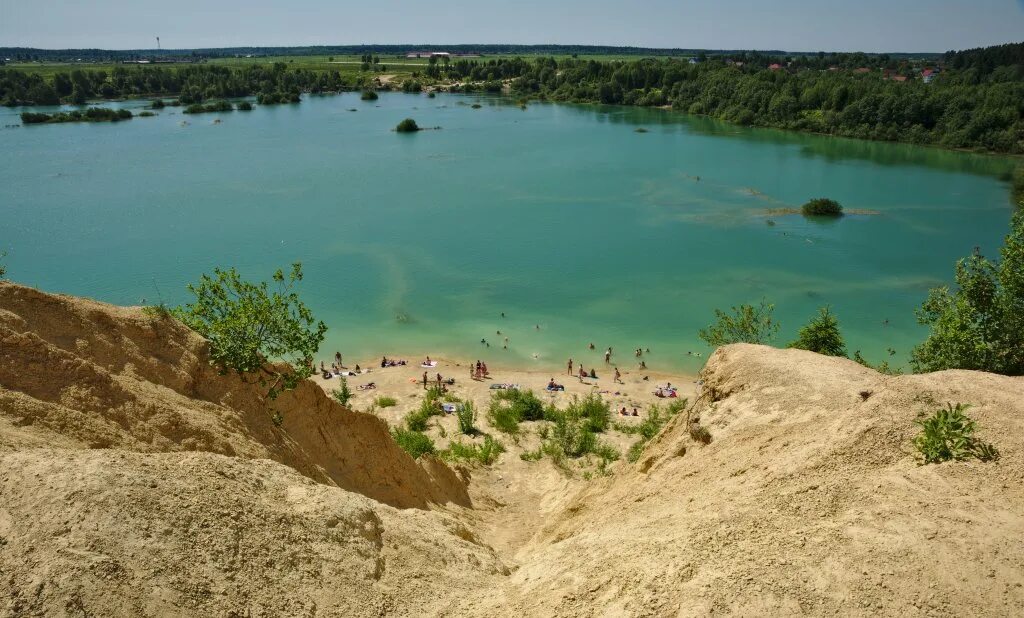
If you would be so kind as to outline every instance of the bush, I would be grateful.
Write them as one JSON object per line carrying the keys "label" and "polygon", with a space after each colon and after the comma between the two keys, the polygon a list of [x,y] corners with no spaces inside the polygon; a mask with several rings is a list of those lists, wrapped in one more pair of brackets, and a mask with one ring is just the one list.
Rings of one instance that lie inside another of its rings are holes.
{"label": "bush", "polygon": [[155,99],[151,104],[151,109],[163,109],[165,106],[165,102],[161,99]]}
{"label": "bush", "polygon": [[157,115],[156,114],[150,111],[142,111],[139,115],[139,117],[154,117]]}
{"label": "bush", "polygon": [[712,441],[711,433],[704,427],[695,422],[690,423],[688,430],[691,438],[692,439],[697,442],[706,445]]}
{"label": "bush", "polygon": [[772,340],[780,327],[772,318],[774,307],[763,299],[758,307],[745,304],[732,308],[732,316],[716,308],[716,322],[705,329],[701,329],[698,333],[699,337],[712,347],[717,347],[734,343],[743,343],[766,344]]}
{"label": "bush", "polygon": [[427,395],[421,403],[420,407],[406,417],[406,424],[409,429],[415,431],[424,431],[427,427],[428,422],[431,417],[443,414],[443,410],[438,402],[440,396],[432,397],[429,389]]}
{"label": "bush", "polygon": [[935,371],[947,369],[972,369],[1014,376],[1024,375],[1024,291],[1024,209],[1018,209],[1013,216],[1010,232],[1001,251],[1002,259],[993,262],[976,253],[957,262],[955,274],[956,291],[952,292],[946,287],[933,289],[917,313],[918,322],[931,328],[927,339],[911,351],[911,363],[916,371]]}
{"label": "bush", "polygon": [[340,386],[338,389],[334,389],[331,393],[335,400],[336,400],[344,406],[347,406],[354,395],[347,383],[347,379],[344,377],[340,377]]}
{"label": "bush", "polygon": [[604,401],[599,395],[592,393],[581,399],[573,398],[564,414],[570,415],[583,420],[586,426],[590,431],[598,433],[603,432],[609,427],[611,414],[608,402]]}
{"label": "bush", "polygon": [[986,461],[998,459],[999,453],[993,445],[981,441],[974,437],[975,422],[964,414],[970,406],[958,403],[954,406],[948,403],[946,409],[939,409],[930,418],[913,421],[921,427],[921,433],[913,439],[913,444],[925,463],[938,463],[951,460],[958,461],[973,457]]}
{"label": "bush", "polygon": [[250,111],[254,108],[251,103],[247,101],[243,101],[238,104],[236,108],[240,111]]}
{"label": "bush", "polygon": [[416,132],[420,130],[415,120],[410,118],[406,118],[397,125],[395,130],[398,132]]}
{"label": "bush", "polygon": [[493,392],[488,412],[488,418],[492,426],[505,433],[514,434],[519,432],[518,424],[525,421],[537,421],[545,419],[545,410],[543,402],[530,390],[509,389]]}
{"label": "bush", "polygon": [[216,112],[224,112],[231,111],[234,109],[230,102],[224,101],[218,101],[206,104],[193,104],[186,107],[182,113],[189,114],[194,114]]}
{"label": "bush", "polygon": [[385,408],[392,407],[397,405],[397,401],[394,397],[386,396],[381,396],[376,398],[375,405],[380,408]]}
{"label": "bush", "polygon": [[375,91],[367,89],[362,91],[361,96],[361,100],[368,101],[373,101],[378,100],[379,96]]}
{"label": "bush", "polygon": [[847,357],[845,345],[836,317],[830,311],[828,307],[819,308],[819,314],[806,325],[799,330],[797,339],[790,343],[788,347],[806,350],[830,356]]}
{"label": "bush", "polygon": [[801,209],[803,215],[808,216],[828,216],[837,217],[843,215],[843,208],[839,203],[834,200],[826,198],[815,198],[804,204]]}
{"label": "bush", "polygon": [[[327,326],[313,317],[312,313],[299,298],[294,288],[302,279],[301,263],[294,263],[288,276],[280,269],[272,276],[277,290],[271,291],[267,282],[256,284],[244,281],[234,268],[228,270],[214,269],[214,276],[202,275],[200,283],[187,286],[196,300],[174,310],[174,316],[207,339],[210,347],[210,358],[223,372],[234,371],[240,374],[258,373],[257,380],[263,386],[269,385],[268,397],[274,399],[281,390],[294,388],[299,382],[312,374],[311,360],[323,341]],[[289,369],[281,371],[281,363],[269,364],[267,358],[286,362]]]}
{"label": "bush", "polygon": [[400,429],[402,428],[392,428],[391,433],[395,442],[415,460],[424,454],[433,454],[437,451],[434,442],[425,434],[419,431]]}
{"label": "bush", "polygon": [[457,420],[460,433],[468,435],[473,435],[478,432],[474,426],[475,416],[475,411],[471,401],[466,401],[457,408]]}

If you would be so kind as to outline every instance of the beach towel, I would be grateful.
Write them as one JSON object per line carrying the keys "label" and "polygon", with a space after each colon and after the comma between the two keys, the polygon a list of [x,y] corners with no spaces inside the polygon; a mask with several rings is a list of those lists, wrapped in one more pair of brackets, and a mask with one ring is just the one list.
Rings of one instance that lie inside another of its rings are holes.
{"label": "beach towel", "polygon": [[421,363],[420,367],[423,368],[432,368],[436,366],[437,366],[437,361],[430,361],[430,363]]}
{"label": "beach towel", "polygon": [[442,407],[445,413],[456,413],[459,409],[459,404],[455,403],[443,403]]}

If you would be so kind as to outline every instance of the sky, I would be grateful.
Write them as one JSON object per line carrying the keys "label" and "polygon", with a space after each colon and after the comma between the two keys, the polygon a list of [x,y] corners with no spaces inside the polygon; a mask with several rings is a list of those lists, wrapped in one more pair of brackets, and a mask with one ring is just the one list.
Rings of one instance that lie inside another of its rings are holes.
{"label": "sky", "polygon": [[164,48],[429,43],[439,46],[457,43],[582,44],[713,49],[777,49],[792,51],[934,52],[1024,41],[1024,0],[457,0],[99,0],[0,0],[0,47],[153,49],[158,35]]}

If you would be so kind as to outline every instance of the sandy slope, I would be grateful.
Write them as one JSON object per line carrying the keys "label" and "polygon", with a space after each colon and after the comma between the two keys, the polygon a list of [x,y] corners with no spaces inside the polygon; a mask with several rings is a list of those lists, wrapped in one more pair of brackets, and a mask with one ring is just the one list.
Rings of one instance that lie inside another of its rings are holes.
{"label": "sandy slope", "polygon": [[[474,615],[500,611],[547,615],[703,615],[723,613],[746,615],[1024,615],[1024,469],[1020,438],[1024,433],[1024,379],[961,371],[890,378],[845,360],[755,346],[729,346],[711,357],[703,375],[717,400],[697,410],[715,438],[709,446],[694,444],[681,417],[659,436],[636,465],[623,464],[614,476],[593,483],[545,526],[526,553],[529,557],[501,588],[467,602],[464,611]],[[996,443],[1004,455],[997,464],[976,462],[918,466],[910,451],[914,417],[947,401],[970,402],[983,437]]]}
{"label": "sandy slope", "polygon": [[[708,393],[692,411],[715,437],[709,446],[694,443],[681,416],[653,440],[637,464],[615,463],[611,477],[567,479],[547,462],[522,462],[516,454],[537,439],[529,434],[492,468],[454,471],[437,461],[413,462],[392,443],[380,418],[340,408],[312,381],[277,402],[286,422],[275,428],[254,387],[208,368],[203,341],[178,325],[126,309],[0,283],[0,613],[6,615],[114,615],[329,616],[354,615],[538,616],[792,615],[1024,615],[1024,380],[971,372],[889,377],[841,359],[755,346],[730,346],[716,352],[702,374]],[[910,449],[915,417],[948,401],[970,403],[982,435],[1001,449],[1002,460],[919,466]],[[398,371],[385,380],[403,403],[383,413],[397,419],[415,404],[415,387]],[[645,406],[649,382],[631,373],[612,400]],[[486,399],[486,385],[459,382],[463,396]]]}

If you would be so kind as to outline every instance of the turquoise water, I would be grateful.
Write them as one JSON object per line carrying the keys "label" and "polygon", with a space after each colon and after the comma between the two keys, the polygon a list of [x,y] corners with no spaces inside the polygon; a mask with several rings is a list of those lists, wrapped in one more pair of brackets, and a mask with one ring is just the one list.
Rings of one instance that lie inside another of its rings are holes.
{"label": "turquoise water", "polygon": [[[298,106],[258,107],[252,112],[184,116],[169,108],[157,117],[114,124],[67,124],[0,129],[0,247],[8,250],[9,277],[29,285],[121,304],[186,301],[185,284],[216,266],[237,266],[247,277],[269,277],[275,268],[300,260],[305,266],[304,298],[330,327],[323,357],[339,348],[348,358],[392,354],[449,354],[519,365],[561,365],[569,355],[588,363],[613,345],[622,364],[633,365],[631,350],[645,346],[651,367],[694,370],[703,362],[686,351],[708,352],[695,333],[710,322],[714,308],[769,298],[782,324],[782,344],[822,305],[829,304],[839,316],[850,347],[879,362],[894,347],[900,362],[923,334],[912,313],[933,286],[950,283],[954,261],[977,247],[993,255],[1009,227],[1008,159],[897,145],[741,128],[661,110],[534,104],[525,111],[496,99],[443,95],[435,99],[394,93],[368,104],[354,94],[306,98]],[[878,211],[823,223],[791,215],[766,216],[766,208],[794,207],[814,196],[832,196],[848,208]],[[390,130],[406,116],[442,130],[403,136]],[[17,124],[19,109],[1,109],[0,126]]]}

